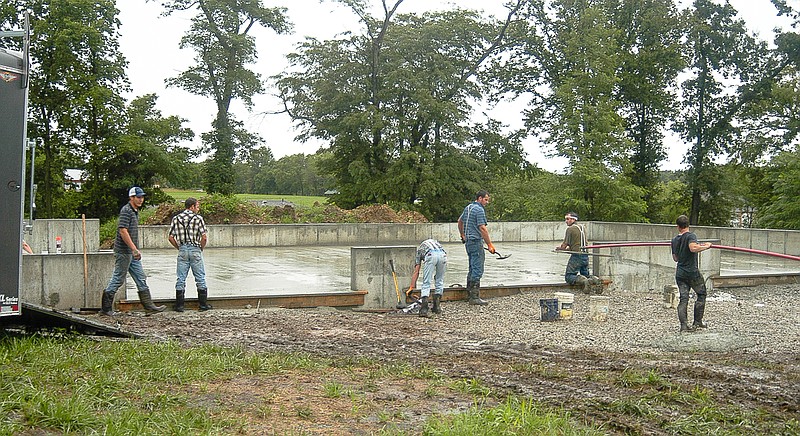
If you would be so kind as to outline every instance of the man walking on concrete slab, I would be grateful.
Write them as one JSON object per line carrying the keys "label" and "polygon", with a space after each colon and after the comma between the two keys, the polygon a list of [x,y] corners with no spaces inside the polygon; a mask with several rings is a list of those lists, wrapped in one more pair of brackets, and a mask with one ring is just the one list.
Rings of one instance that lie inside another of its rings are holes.
{"label": "man walking on concrete slab", "polygon": [[199,215],[200,203],[194,198],[190,197],[185,200],[185,210],[172,219],[168,238],[172,246],[179,250],[176,272],[177,277],[176,286],[176,299],[174,310],[178,312],[184,312],[186,279],[190,268],[194,276],[198,294],[199,310],[204,311],[212,309],[207,300],[208,295],[204,269],[203,250],[207,242],[207,229],[203,217]]}
{"label": "man walking on concrete slab", "polygon": [[103,293],[101,304],[101,315],[113,316],[113,302],[116,291],[124,285],[126,276],[129,271],[137,287],[140,301],[147,313],[157,313],[164,310],[166,306],[156,306],[152,301],[150,291],[146,281],[146,276],[141,263],[141,253],[138,248],[138,213],[143,204],[145,193],[140,187],[132,187],[129,191],[129,202],[122,207],[120,213],[114,247],[115,262],[114,271],[107,287]]}
{"label": "man walking on concrete slab", "polygon": [[[441,314],[440,302],[443,294],[444,276],[446,271],[447,261],[446,252],[440,243],[435,239],[427,239],[418,246],[415,256],[415,267],[411,279],[410,289],[416,287],[417,280],[422,266],[423,272],[423,279],[421,291],[421,305],[419,313],[419,317],[428,317],[428,301],[431,291],[434,291],[432,312],[435,314]],[[432,287],[432,278],[434,281]]]}
{"label": "man walking on concrete slab", "polygon": [[463,211],[458,220],[458,226],[461,240],[465,245],[469,261],[469,268],[467,278],[467,291],[470,305],[484,305],[489,304],[480,298],[480,283],[484,270],[485,257],[483,243],[486,242],[489,252],[494,254],[496,250],[491,241],[487,228],[488,223],[486,218],[485,207],[490,202],[490,194],[484,190],[480,190],[476,195],[476,200],[468,205]]}
{"label": "man walking on concrete slab", "polygon": [[[678,286],[680,299],[677,309],[678,318],[680,323],[680,332],[692,332],[699,328],[705,328],[708,326],[703,321],[704,309],[706,298],[706,290],[705,281],[699,269],[698,262],[698,253],[712,247],[711,242],[699,244],[695,234],[689,230],[689,218],[685,215],[680,215],[676,221],[679,234],[672,239],[671,246],[673,259],[677,262],[676,273],[676,282]],[[687,313],[689,294],[690,288],[696,292],[696,300],[694,306],[694,318],[692,326],[688,326]]]}

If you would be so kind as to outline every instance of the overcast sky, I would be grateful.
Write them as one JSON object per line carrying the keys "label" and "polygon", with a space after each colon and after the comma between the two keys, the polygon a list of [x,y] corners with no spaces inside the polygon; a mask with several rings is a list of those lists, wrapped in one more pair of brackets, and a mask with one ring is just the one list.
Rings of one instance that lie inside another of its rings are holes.
{"label": "overcast sky", "polygon": [[[179,40],[188,28],[191,15],[185,13],[162,18],[160,2],[147,2],[125,0],[117,2],[121,20],[120,38],[121,50],[129,62],[128,73],[132,88],[130,98],[154,92],[159,96],[157,106],[164,116],[177,115],[188,120],[187,125],[197,134],[193,147],[199,146],[199,134],[208,131],[215,114],[215,106],[211,100],[176,88],[166,88],[163,81],[170,77],[174,77],[192,63],[194,51],[178,49]],[[285,6],[295,30],[291,35],[277,35],[270,30],[260,30],[254,34],[259,48],[259,62],[252,68],[264,78],[280,73],[287,65],[284,56],[309,35],[324,40],[344,31],[360,29],[358,21],[350,11],[330,0],[264,0],[266,6]],[[293,140],[297,133],[287,115],[262,115],[258,112],[276,111],[280,106],[268,89],[265,95],[254,97],[255,108],[253,113],[248,113],[241,104],[234,103],[233,108],[236,118],[245,123],[247,129],[260,135],[277,158],[296,153],[314,154],[323,143],[319,142],[298,143]],[[773,27],[788,24],[776,17],[777,12],[768,0],[730,0],[731,4],[736,8],[752,30],[770,40]],[[506,0],[460,0],[456,2],[440,0],[405,0],[397,12],[404,13],[450,8],[454,3],[463,8],[482,10],[488,15],[505,16],[502,5]],[[537,142],[532,138],[524,143],[529,160],[550,171],[564,172],[564,159],[548,159],[544,157]],[[520,112],[525,102],[507,104],[494,110],[490,115],[513,128],[520,128],[522,124]],[[671,140],[668,160],[661,165],[665,169],[679,169],[684,167],[681,161],[687,147],[676,140]],[[789,4],[797,4],[800,0],[789,0]],[[690,0],[682,0],[680,4],[689,4]]]}

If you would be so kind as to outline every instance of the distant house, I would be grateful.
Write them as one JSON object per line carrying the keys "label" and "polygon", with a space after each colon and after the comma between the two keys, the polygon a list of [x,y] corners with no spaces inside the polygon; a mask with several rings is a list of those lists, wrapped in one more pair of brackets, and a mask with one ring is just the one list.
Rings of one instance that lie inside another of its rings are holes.
{"label": "distant house", "polygon": [[64,190],[70,190],[81,191],[82,184],[86,181],[86,174],[83,170],[79,169],[66,169],[64,175],[65,179],[64,184]]}
{"label": "distant house", "polygon": [[325,197],[326,196],[330,196],[334,195],[339,194],[339,191],[335,189],[331,189],[324,192]]}
{"label": "distant house", "polygon": [[287,206],[295,208],[296,207],[294,203],[281,199],[279,200],[256,200],[256,204],[263,207],[283,207]]}

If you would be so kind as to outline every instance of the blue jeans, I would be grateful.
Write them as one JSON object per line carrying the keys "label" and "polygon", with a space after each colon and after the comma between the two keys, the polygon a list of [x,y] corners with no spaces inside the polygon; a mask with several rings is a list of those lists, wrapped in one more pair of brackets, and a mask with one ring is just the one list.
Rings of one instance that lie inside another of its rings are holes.
{"label": "blue jeans", "polygon": [[146,281],[146,275],[144,271],[140,260],[133,259],[132,253],[121,253],[115,252],[115,262],[114,271],[111,279],[107,287],[104,292],[114,295],[120,287],[124,285],[127,273],[129,272],[140,292],[145,291],[149,291]]}
{"label": "blue jeans", "polygon": [[435,293],[439,295],[443,295],[444,276],[446,271],[447,259],[446,253],[441,250],[429,251],[424,260],[423,267],[423,276],[422,287],[420,291],[422,297],[427,297],[430,295],[431,285],[431,281],[435,276]]}
{"label": "blue jeans", "polygon": [[204,262],[201,248],[193,245],[180,245],[176,271],[177,275],[177,279],[175,287],[177,291],[185,291],[185,284],[189,269],[191,269],[194,276],[197,289],[207,289],[205,279]]}
{"label": "blue jeans", "polygon": [[582,275],[585,277],[589,277],[588,264],[588,255],[584,254],[571,254],[567,264],[565,275],[565,281],[571,285],[575,283],[578,274]]}
{"label": "blue jeans", "polygon": [[469,269],[467,279],[469,281],[479,281],[483,275],[485,258],[483,243],[483,239],[472,239],[466,241],[465,246],[468,257]]}

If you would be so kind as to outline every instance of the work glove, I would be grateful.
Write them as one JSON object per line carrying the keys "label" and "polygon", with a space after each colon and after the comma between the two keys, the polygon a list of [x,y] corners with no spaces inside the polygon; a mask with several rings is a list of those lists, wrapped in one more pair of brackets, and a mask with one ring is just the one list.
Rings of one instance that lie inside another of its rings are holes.
{"label": "work glove", "polygon": [[488,243],[488,250],[491,254],[495,254],[496,251],[494,245],[490,243]]}

